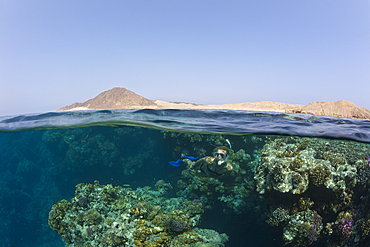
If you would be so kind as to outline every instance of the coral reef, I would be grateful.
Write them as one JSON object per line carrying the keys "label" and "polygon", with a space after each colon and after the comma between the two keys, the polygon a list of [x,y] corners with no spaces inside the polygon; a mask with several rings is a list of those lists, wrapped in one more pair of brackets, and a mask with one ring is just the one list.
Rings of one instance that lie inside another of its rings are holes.
{"label": "coral reef", "polygon": [[145,129],[129,127],[121,128],[97,127],[86,128],[51,130],[46,131],[42,136],[43,141],[53,154],[53,158],[59,161],[58,169],[68,169],[74,172],[78,172],[82,170],[91,170],[98,166],[103,166],[109,168],[113,168],[119,165],[124,175],[131,175],[144,164],[146,160],[149,160],[154,150],[155,142],[151,137],[154,133]]}
{"label": "coral reef", "polygon": [[[48,224],[51,228],[62,236],[63,241],[69,246],[184,246],[223,246],[228,239],[224,233],[220,235],[216,231],[196,228],[203,210],[202,202],[196,201],[188,201],[178,198],[172,198],[166,199],[157,195],[150,187],[139,188],[135,191],[127,188],[115,187],[109,184],[104,186],[95,180],[95,184],[80,184],[76,186],[75,196],[71,202],[64,200],[54,204],[49,214]],[[158,181],[156,185],[161,189],[169,186],[164,181]]]}
{"label": "coral reef", "polygon": [[[26,246],[59,246],[62,239],[71,246],[224,246],[227,236],[208,229],[200,229],[203,223],[219,231],[230,218],[230,223],[225,231],[232,237],[228,243],[233,246],[241,239],[257,239],[261,233],[279,247],[285,243],[289,246],[370,246],[370,145],[340,140],[306,138],[287,136],[226,135],[191,133],[181,133],[152,129],[128,127],[96,127],[55,129],[8,133],[0,133],[1,174],[0,178],[0,246],[11,247]],[[227,139],[232,145],[229,160],[236,174],[224,179],[199,177],[188,167],[192,163],[187,159],[178,167],[168,166],[168,161],[178,159],[183,154],[199,157],[211,155],[215,147],[228,144]],[[78,181],[91,183],[95,179],[114,185],[78,184],[73,201],[61,200],[72,197],[71,189]],[[44,224],[49,219],[49,226]]]}
{"label": "coral reef", "polygon": [[[364,246],[363,244],[368,242],[369,228],[370,224],[368,207],[370,200],[368,192],[370,169],[368,165],[368,157],[364,155],[369,151],[369,146],[362,144],[332,140],[314,139],[291,137],[284,138],[276,137],[269,140],[262,149],[254,176],[257,192],[264,196],[270,207],[271,214],[267,222],[272,226],[281,227],[283,240],[287,244],[291,243],[295,246],[306,246],[318,242],[331,246]],[[361,201],[354,201],[356,193]]]}
{"label": "coral reef", "polygon": [[355,179],[357,170],[355,165],[348,164],[345,160],[342,154],[334,153],[328,154],[329,151],[325,152],[322,159],[317,158],[317,151],[306,143],[304,151],[297,148],[303,144],[289,143],[280,142],[273,142],[264,146],[259,166],[254,177],[258,186],[257,190],[260,194],[264,194],[266,190],[275,190],[283,193],[302,194],[308,189],[310,182],[317,187],[323,185],[327,188],[335,192],[344,193],[348,185],[353,186],[350,181],[355,183]]}

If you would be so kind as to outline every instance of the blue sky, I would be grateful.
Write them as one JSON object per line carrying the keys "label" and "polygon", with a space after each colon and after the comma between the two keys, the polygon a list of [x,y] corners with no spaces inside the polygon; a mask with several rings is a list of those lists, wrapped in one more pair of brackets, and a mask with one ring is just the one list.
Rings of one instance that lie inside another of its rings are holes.
{"label": "blue sky", "polygon": [[75,102],[83,102],[112,87],[124,87],[151,100],[179,101],[204,104],[219,104],[264,101],[275,101],[294,104],[307,104],[314,101],[334,101],[342,99],[352,101],[358,106],[370,109],[370,1],[315,0],[217,1],[122,1],[95,1],[1,0],[0,5],[0,115],[8,115],[52,111]]}

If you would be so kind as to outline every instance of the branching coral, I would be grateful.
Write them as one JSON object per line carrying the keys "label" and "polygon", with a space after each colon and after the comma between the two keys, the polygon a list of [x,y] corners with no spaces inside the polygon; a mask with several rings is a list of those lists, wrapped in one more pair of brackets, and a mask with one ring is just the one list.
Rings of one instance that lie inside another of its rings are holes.
{"label": "branching coral", "polygon": [[352,232],[353,224],[353,219],[343,218],[339,220],[340,224],[339,227],[339,231],[342,236],[345,240],[348,240],[350,237]]}

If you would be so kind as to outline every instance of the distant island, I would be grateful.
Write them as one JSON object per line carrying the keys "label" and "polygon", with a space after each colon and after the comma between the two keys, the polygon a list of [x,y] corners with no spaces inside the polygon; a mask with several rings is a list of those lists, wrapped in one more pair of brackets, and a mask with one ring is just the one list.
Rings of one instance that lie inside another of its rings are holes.
{"label": "distant island", "polygon": [[363,119],[370,120],[370,110],[360,107],[349,101],[341,100],[333,102],[327,101],[315,102],[305,105],[291,104],[276,102],[262,101],[251,103],[247,102],[243,103],[216,105],[207,105],[179,102],[169,102],[158,100],[149,100],[125,88],[115,87],[115,88],[102,92],[94,98],[82,103],[76,103],[61,108],[56,111],[70,111],[91,110],[114,109],[191,109],[206,109],[229,110],[265,111],[291,113],[298,113],[330,116]]}

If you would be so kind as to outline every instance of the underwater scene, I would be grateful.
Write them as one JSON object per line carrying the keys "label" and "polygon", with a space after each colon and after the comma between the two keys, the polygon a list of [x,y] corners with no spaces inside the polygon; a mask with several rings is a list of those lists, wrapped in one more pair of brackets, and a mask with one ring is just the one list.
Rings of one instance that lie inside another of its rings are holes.
{"label": "underwater scene", "polygon": [[370,246],[370,121],[299,114],[232,111],[195,110],[119,110],[105,111],[49,113],[0,117],[0,246],[24,247],[75,246],[82,247],[105,246],[190,246],[198,247],[247,246]]}

